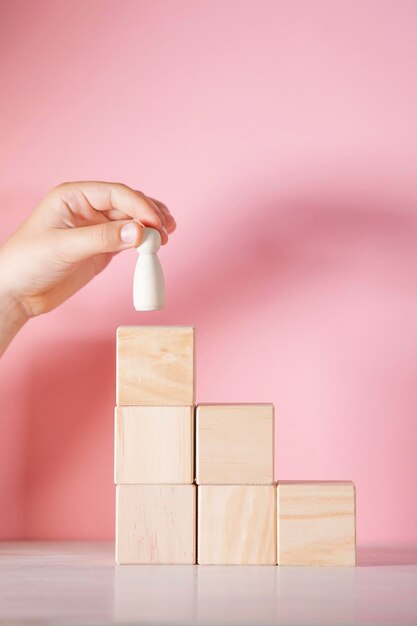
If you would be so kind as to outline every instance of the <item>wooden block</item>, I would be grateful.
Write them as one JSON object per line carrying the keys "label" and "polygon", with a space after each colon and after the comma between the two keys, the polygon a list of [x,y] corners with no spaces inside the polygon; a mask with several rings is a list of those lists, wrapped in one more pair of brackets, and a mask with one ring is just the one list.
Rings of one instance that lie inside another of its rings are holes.
{"label": "wooden block", "polygon": [[277,505],[278,565],[296,565],[351,566],[355,565],[355,488],[352,482],[278,482]]}
{"label": "wooden block", "polygon": [[196,484],[272,484],[274,469],[274,408],[272,404],[199,404],[196,411]]}
{"label": "wooden block", "polygon": [[117,388],[116,392],[118,405],[143,405],[147,406],[174,405],[182,406],[194,404],[194,327],[166,326],[122,326],[117,329]]}
{"label": "wooden block", "polygon": [[204,485],[198,487],[198,564],[276,565],[275,486]]}
{"label": "wooden block", "polygon": [[118,485],[116,489],[116,563],[121,564],[194,564],[196,560],[196,487],[192,485]]}
{"label": "wooden block", "polygon": [[193,407],[166,406],[158,407],[128,406],[130,407],[115,407],[115,484],[191,484],[194,480],[194,414]]}

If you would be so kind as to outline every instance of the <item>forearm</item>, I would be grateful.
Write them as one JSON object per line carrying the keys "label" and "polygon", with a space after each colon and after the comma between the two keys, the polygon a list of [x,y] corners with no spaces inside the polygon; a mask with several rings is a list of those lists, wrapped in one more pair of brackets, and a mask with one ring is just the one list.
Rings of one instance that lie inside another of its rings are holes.
{"label": "forearm", "polygon": [[0,356],[3,354],[9,344],[28,319],[26,314],[22,306],[0,288]]}

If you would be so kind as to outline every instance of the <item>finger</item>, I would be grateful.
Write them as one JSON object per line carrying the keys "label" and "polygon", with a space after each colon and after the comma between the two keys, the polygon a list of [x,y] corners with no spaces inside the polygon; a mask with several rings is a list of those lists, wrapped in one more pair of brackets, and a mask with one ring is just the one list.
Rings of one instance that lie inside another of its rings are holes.
{"label": "finger", "polygon": [[176,223],[174,218],[165,204],[160,201],[156,199],[151,197],[150,199],[157,205],[164,215],[165,217],[166,222],[166,226],[168,233],[170,233],[174,231],[176,227]]}
{"label": "finger", "polygon": [[160,232],[161,241],[161,245],[165,245],[168,241],[169,237],[168,236],[168,231],[163,227],[161,231]]}
{"label": "finger", "polygon": [[[169,233],[173,231],[172,227],[170,230],[166,214],[163,210],[159,205],[158,201],[157,201],[152,198],[148,197],[148,198],[153,204],[161,220],[162,225],[159,230],[161,238],[161,245],[165,245],[168,241],[168,237]],[[143,193],[136,190],[134,190],[138,193]]]}
{"label": "finger", "polygon": [[[128,215],[117,209],[111,209],[111,210],[100,213],[100,215],[106,216],[106,219],[113,220],[126,220],[130,217]],[[162,213],[161,209],[157,208],[158,212],[161,211],[161,217],[162,225],[159,230],[161,239],[161,244],[164,245],[168,242],[168,231],[165,225],[165,217]]]}
{"label": "finger", "polygon": [[126,221],[112,221],[101,224],[83,227],[68,229],[57,229],[56,233],[58,253],[60,257],[69,262],[75,263],[96,255],[106,253],[112,253],[137,246],[139,245],[143,238],[143,226],[133,220]]}
{"label": "finger", "polygon": [[124,212],[117,209],[112,209],[103,212],[100,214],[105,215],[107,219],[115,221],[122,220],[126,220],[130,219],[130,216]]}
{"label": "finger", "polygon": [[[157,213],[160,219],[163,226],[167,227],[166,220],[166,216],[165,214],[157,202],[152,198],[148,196],[145,196],[152,205],[154,209]],[[141,194],[143,193],[139,190],[135,190],[136,193]]]}
{"label": "finger", "polygon": [[153,202],[155,202],[164,213],[166,215],[173,217],[172,214],[166,205],[161,201],[155,198],[148,196]]}
{"label": "finger", "polygon": [[54,191],[61,200],[65,202],[70,209],[76,211],[82,202],[82,198],[86,199],[93,209],[103,212],[115,210],[119,211],[145,225],[159,230],[162,224],[162,220],[160,216],[160,210],[154,202],[146,197],[142,192],[134,190],[127,186],[120,183],[116,183],[89,181],[79,181],[81,182],[65,183],[57,187]]}

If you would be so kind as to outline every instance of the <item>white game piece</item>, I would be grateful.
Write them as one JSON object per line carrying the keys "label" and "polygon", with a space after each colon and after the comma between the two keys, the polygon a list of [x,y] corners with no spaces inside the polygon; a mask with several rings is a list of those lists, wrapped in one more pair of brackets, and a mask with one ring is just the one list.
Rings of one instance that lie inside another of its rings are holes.
{"label": "white game piece", "polygon": [[159,232],[152,228],[145,228],[142,242],[136,249],[139,254],[134,275],[133,292],[134,308],[138,311],[146,311],[162,309],[165,305],[165,287],[163,274],[160,262],[157,253],[161,245],[161,240]]}

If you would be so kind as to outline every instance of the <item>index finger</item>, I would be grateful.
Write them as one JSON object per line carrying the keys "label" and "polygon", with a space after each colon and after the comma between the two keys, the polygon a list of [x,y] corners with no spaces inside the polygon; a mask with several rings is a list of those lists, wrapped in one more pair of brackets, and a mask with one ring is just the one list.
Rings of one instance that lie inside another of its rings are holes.
{"label": "index finger", "polygon": [[117,210],[138,221],[144,225],[158,229],[162,227],[162,222],[155,209],[152,205],[152,201],[140,192],[136,191],[121,183],[117,183],[96,181],[79,181],[77,182],[65,183],[57,188],[60,192],[61,198],[71,204],[79,193],[86,199],[93,209],[100,211],[104,211]]}

